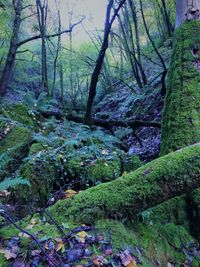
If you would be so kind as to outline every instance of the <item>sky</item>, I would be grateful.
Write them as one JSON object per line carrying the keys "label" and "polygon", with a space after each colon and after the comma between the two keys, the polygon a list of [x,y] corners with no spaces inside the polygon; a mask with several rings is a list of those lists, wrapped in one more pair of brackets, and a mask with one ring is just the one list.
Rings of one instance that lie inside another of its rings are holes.
{"label": "sky", "polygon": [[[63,28],[68,28],[69,19],[69,11],[73,10],[73,12],[72,23],[73,23],[77,22],[80,18],[80,17],[84,16],[86,17],[83,22],[84,26],[88,31],[92,31],[96,29],[101,30],[102,30],[104,26],[105,16],[106,12],[107,0],[59,0],[60,2],[61,15],[62,25]],[[73,33],[73,37],[74,41],[78,44],[86,41],[89,40],[86,33],[85,32],[81,26],[82,25],[78,25],[74,31]],[[50,9],[52,12],[56,12],[55,0],[49,0],[49,5]]]}

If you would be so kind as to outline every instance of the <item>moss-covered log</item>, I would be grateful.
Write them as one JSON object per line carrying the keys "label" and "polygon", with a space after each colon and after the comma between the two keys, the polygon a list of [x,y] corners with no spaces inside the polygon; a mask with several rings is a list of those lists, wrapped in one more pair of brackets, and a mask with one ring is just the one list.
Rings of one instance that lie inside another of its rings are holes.
{"label": "moss-covered log", "polygon": [[191,21],[185,23],[179,28],[176,31],[174,39],[173,55],[172,56],[171,63],[168,74],[167,89],[162,127],[161,148],[161,155],[164,155],[170,152],[194,143],[199,142],[200,138],[200,21]]}
{"label": "moss-covered log", "polygon": [[177,151],[155,160],[136,170],[136,171],[123,176],[111,182],[94,187],[78,194],[74,199],[61,201],[59,202],[51,208],[54,213],[58,217],[63,216],[69,219],[80,221],[87,223],[91,223],[100,218],[117,218],[131,216],[163,202],[169,199],[187,192],[200,186],[200,143],[197,144]]}

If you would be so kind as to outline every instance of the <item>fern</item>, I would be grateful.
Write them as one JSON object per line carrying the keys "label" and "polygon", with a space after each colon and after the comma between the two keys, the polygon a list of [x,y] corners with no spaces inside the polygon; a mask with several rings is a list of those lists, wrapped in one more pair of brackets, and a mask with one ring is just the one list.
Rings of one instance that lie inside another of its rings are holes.
{"label": "fern", "polygon": [[8,178],[4,179],[1,183],[0,181],[0,192],[5,190],[9,188],[9,187],[13,187],[19,185],[26,185],[30,186],[30,182],[26,179],[24,179],[20,177],[17,177],[13,179],[12,178]]}
{"label": "fern", "polygon": [[5,152],[0,155],[0,175],[2,175],[5,170],[5,169],[10,162],[15,157],[16,153],[16,152],[22,145],[23,144],[19,144],[15,146],[14,147],[9,149]]}

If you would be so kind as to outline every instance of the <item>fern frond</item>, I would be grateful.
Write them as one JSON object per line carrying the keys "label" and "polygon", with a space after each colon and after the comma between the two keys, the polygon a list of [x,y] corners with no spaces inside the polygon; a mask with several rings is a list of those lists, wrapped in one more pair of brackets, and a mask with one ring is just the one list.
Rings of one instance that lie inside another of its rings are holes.
{"label": "fern frond", "polygon": [[16,152],[22,145],[23,144],[18,144],[12,148],[9,149],[5,152],[1,154],[0,155],[0,174],[2,174],[7,166],[10,162],[15,156]]}
{"label": "fern frond", "polygon": [[30,186],[30,182],[26,179],[19,177],[15,177],[17,178],[8,178],[4,179],[1,183],[0,181],[0,192],[5,190],[9,188],[9,187],[13,187],[19,185],[26,185]]}

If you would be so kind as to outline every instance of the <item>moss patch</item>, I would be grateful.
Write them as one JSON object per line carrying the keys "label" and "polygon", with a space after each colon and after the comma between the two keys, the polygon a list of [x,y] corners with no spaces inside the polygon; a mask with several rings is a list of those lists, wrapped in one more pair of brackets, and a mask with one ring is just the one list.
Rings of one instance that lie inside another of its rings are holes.
{"label": "moss patch", "polygon": [[27,126],[34,127],[36,127],[36,122],[34,118],[30,115],[29,116],[29,112],[28,107],[27,107],[21,103],[14,105],[5,106],[0,109],[0,114],[1,114],[5,117],[17,122],[18,122]]}
{"label": "moss patch", "polygon": [[31,139],[31,131],[26,128],[18,126],[15,126],[11,131],[0,143],[0,153],[4,153],[5,152],[9,149],[21,144],[21,145],[29,143]]}

